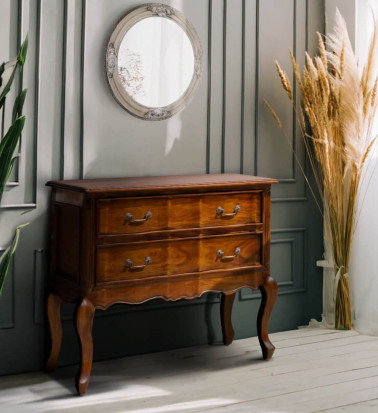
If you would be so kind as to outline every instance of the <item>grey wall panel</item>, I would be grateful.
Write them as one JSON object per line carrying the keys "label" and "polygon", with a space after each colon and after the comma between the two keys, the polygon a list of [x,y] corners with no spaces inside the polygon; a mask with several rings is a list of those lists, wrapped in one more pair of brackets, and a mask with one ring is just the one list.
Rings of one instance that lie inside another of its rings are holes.
{"label": "grey wall panel", "polygon": [[209,136],[208,156],[209,160],[209,173],[218,173],[221,171],[223,128],[223,123],[222,119],[223,113],[223,92],[224,82],[223,78],[224,68],[223,60],[224,54],[223,42],[224,36],[224,0],[211,0],[209,27],[210,31],[210,68],[210,79],[211,93],[209,97],[210,111],[208,121],[209,128],[208,132]]}
{"label": "grey wall panel", "polygon": [[274,64],[275,60],[279,61],[284,70],[290,73],[290,60],[287,49],[293,48],[294,40],[294,27],[293,27],[295,12],[293,0],[285,0],[278,2],[274,0],[259,1],[258,64],[258,100],[257,104],[258,116],[258,134],[257,173],[263,175],[273,174],[277,178],[284,180],[293,178],[292,157],[292,152],[272,121],[271,116],[264,106],[263,100],[265,99],[273,105],[279,117],[284,120],[283,126],[284,132],[290,142],[293,142],[293,130],[292,111],[289,103],[283,95],[280,83]]}
{"label": "grey wall panel", "polygon": [[[44,316],[45,285],[48,251],[49,190],[44,186],[48,179],[66,178],[197,173],[230,171],[264,175],[282,179],[273,189],[272,224],[272,271],[280,283],[280,293],[270,326],[271,331],[293,328],[321,314],[321,274],[314,265],[322,252],[322,223],[284,137],[265,109],[263,99],[269,100],[282,118],[290,142],[294,142],[303,161],[303,144],[294,124],[293,112],[275,73],[274,60],[278,59],[284,68],[291,73],[287,50],[293,48],[301,65],[306,47],[312,55],[316,50],[315,30],[324,30],[324,1],[293,0],[181,0],[163,1],[182,11],[192,22],[200,37],[204,54],[204,68],[201,83],[190,105],[177,116],[163,122],[145,122],[131,116],[116,103],[107,86],[103,60],[108,37],[117,21],[130,9],[144,2],[140,0],[0,0],[1,62],[15,54],[18,42],[28,31],[30,42],[28,57],[21,84],[29,90],[25,108],[27,120],[22,140],[20,162],[0,210],[0,246],[7,246],[17,223],[30,222],[30,226],[23,230],[20,245],[0,303],[0,374],[41,368],[45,359],[46,327]],[[101,359],[221,340],[218,294],[208,294],[196,300],[168,303],[158,300],[138,306],[115,306],[107,311],[96,313],[94,326],[95,342],[95,359]],[[256,335],[255,322],[260,300],[259,293],[242,290],[235,301],[233,319],[237,338]],[[75,362],[79,356],[72,320],[74,305],[65,304],[62,309],[65,336],[62,349],[61,365]],[[3,116],[9,117],[9,107]]]}
{"label": "grey wall panel", "polygon": [[[279,289],[278,295],[282,295],[306,292],[308,273],[306,269],[308,242],[306,228],[285,228],[283,229],[276,229],[272,230],[271,243],[271,275],[276,279]],[[244,289],[240,293],[240,300],[247,300],[261,297],[258,292],[254,292]]]}
{"label": "grey wall panel", "polygon": [[65,179],[72,179],[80,176],[80,164],[81,142],[78,138],[80,135],[80,107],[81,85],[81,55],[82,15],[82,1],[74,0],[64,0],[64,22],[62,42],[63,57],[62,64],[62,84],[61,107],[62,111],[61,138],[61,177]]}
{"label": "grey wall panel", "polygon": [[[106,2],[99,0],[87,1],[86,14],[87,27],[85,39],[85,49],[84,80],[84,177],[135,175],[147,175],[206,172],[207,105],[207,76],[203,76],[199,87],[192,101],[186,109],[177,115],[165,121],[157,122],[144,122],[141,129],[141,120],[133,117],[120,107],[111,94],[106,82],[103,59],[107,39],[118,20],[131,7],[123,1]],[[204,56],[204,74],[207,74],[208,4],[200,0],[186,2],[177,0],[171,4],[184,12],[194,25],[202,43]]]}
{"label": "grey wall panel", "polygon": [[[14,328],[15,308],[15,302],[14,279],[14,265],[11,265],[8,276],[5,282],[2,293],[2,298],[0,301],[0,329],[7,329]],[[3,253],[3,251],[0,252]]]}
{"label": "grey wall panel", "polygon": [[242,161],[240,167],[241,172],[252,175],[255,174],[255,152],[256,142],[255,138],[256,126],[256,117],[255,108],[257,84],[258,83],[256,66],[257,56],[257,37],[258,25],[257,0],[245,0],[243,4],[244,8],[243,21],[243,75],[242,118],[242,138],[243,138],[241,150]]}
{"label": "grey wall panel", "polygon": [[224,112],[223,141],[222,163],[221,168],[222,172],[240,172],[240,166],[241,132],[242,96],[242,71],[243,67],[242,63],[243,13],[243,7],[235,7],[235,3],[229,0],[225,0],[224,27],[224,86]]}

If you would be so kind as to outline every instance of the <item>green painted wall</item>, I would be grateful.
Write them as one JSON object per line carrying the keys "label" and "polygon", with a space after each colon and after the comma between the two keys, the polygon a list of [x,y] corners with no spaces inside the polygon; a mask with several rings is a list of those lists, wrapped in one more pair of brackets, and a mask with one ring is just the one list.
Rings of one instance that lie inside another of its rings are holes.
{"label": "green painted wall", "polygon": [[[0,374],[37,369],[42,368],[46,352],[46,329],[44,303],[48,248],[49,191],[44,185],[47,180],[63,178],[229,172],[238,172],[278,178],[280,182],[272,190],[272,275],[279,281],[279,298],[269,326],[272,332],[294,328],[321,314],[321,272],[314,263],[322,255],[322,222],[306,189],[304,181],[285,140],[264,108],[263,98],[271,102],[284,122],[287,134],[304,160],[303,148],[290,105],[281,88],[273,65],[276,58],[290,74],[288,48],[292,49],[302,65],[305,50],[316,51],[316,30],[324,30],[324,0],[173,0],[164,2],[183,11],[194,25],[200,37],[204,52],[204,76],[192,102],[182,113],[164,122],[145,122],[131,116],[116,104],[107,86],[103,62],[106,43],[114,25],[127,11],[144,2],[124,0],[0,0],[0,62],[16,54],[17,43],[28,31],[30,47],[26,66],[20,84],[29,89],[25,110],[27,121],[21,147],[21,156],[2,206],[0,244],[6,246],[15,224],[28,221],[30,225],[24,232],[0,305]],[[95,358],[100,359],[220,341],[219,298],[215,293],[196,300],[168,303],[156,301],[137,306],[115,306],[106,312],[98,312],[94,324]],[[260,294],[242,290],[234,304],[233,319],[237,339],[256,335],[255,323]],[[64,335],[61,364],[73,363],[79,357],[72,319],[73,305],[63,305]],[[4,120],[9,119],[10,109],[6,108]]]}

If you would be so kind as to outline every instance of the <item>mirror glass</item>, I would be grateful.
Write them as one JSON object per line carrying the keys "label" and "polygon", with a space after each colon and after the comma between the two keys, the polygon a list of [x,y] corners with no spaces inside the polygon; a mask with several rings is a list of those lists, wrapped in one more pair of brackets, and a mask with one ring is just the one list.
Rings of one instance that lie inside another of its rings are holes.
{"label": "mirror glass", "polygon": [[169,118],[180,111],[189,104],[199,83],[202,73],[202,49],[199,37],[190,21],[179,11],[167,5],[159,3],[148,3],[131,10],[123,17],[115,27],[108,41],[105,59],[105,67],[108,82],[114,97],[123,108],[136,117],[146,120],[159,121]]}
{"label": "mirror glass", "polygon": [[166,18],[157,16],[149,17],[139,21],[128,30],[121,42],[118,54],[118,74],[123,87],[130,96],[141,105],[158,108],[172,104],[182,96],[188,88],[194,74],[194,56],[192,44],[186,32],[175,22]]}

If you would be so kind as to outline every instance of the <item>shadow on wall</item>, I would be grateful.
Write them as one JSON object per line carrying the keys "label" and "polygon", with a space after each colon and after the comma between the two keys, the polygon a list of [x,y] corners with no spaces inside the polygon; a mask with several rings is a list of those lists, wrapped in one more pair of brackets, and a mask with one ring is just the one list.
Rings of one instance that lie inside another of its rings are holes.
{"label": "shadow on wall", "polygon": [[[184,127],[188,129],[188,120],[184,126],[181,114],[177,114],[171,118],[163,121],[154,122],[141,120],[136,118],[132,119],[132,115],[124,113],[128,123],[139,122],[140,134],[132,133],[123,137],[119,136],[119,131],[108,131],[111,139],[97,139],[92,148],[91,162],[85,163],[85,177],[132,176],[142,176],[193,173],[205,173],[206,159],[205,137],[182,133]],[[164,123],[165,134],[162,130],[161,123]],[[156,136],[151,132],[156,126]]]}
{"label": "shadow on wall", "polygon": [[168,156],[171,151],[172,150],[176,140],[179,140],[181,136],[182,121],[181,120],[180,114],[175,115],[177,116],[172,117],[169,121],[167,125],[167,132],[165,148],[165,156]]}

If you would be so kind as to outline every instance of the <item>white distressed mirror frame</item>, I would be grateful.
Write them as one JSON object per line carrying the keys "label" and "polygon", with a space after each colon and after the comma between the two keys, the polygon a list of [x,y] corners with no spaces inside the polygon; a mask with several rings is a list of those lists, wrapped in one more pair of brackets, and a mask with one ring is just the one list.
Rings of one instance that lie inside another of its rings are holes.
{"label": "white distressed mirror frame", "polygon": [[[166,119],[174,115],[186,107],[192,98],[201,78],[202,72],[202,49],[199,37],[189,20],[179,11],[167,5],[159,3],[148,3],[133,9],[124,16],[116,26],[111,35],[106,50],[105,62],[106,74],[110,88],[115,98],[121,106],[133,115],[141,119],[154,121]],[[162,107],[148,107],[139,103],[128,94],[122,85],[118,72],[118,52],[122,41],[125,35],[130,28],[139,21],[145,18],[155,16],[167,18],[175,22],[185,31],[191,42],[193,48],[194,58],[194,66],[193,75],[190,83],[184,94],[174,102],[169,105]]]}

